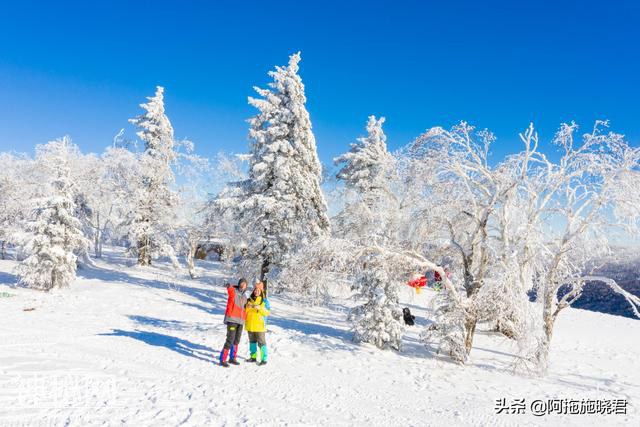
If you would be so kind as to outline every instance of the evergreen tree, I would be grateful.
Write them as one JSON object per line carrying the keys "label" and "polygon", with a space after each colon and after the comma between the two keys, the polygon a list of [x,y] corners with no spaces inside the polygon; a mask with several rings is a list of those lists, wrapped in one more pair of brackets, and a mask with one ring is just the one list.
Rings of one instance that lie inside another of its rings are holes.
{"label": "evergreen tree", "polygon": [[387,149],[386,140],[382,125],[385,121],[384,117],[377,119],[373,115],[368,118],[366,137],[358,138],[357,143],[351,144],[351,150],[334,159],[335,164],[342,166],[337,175],[337,179],[345,183],[347,200],[344,210],[334,218],[335,226],[335,233],[340,237],[365,244],[372,241],[378,244],[390,244],[393,238],[398,211],[397,202],[391,190],[391,181],[394,168],[394,159]]}
{"label": "evergreen tree", "polygon": [[370,115],[366,127],[368,135],[362,138],[358,138],[357,143],[351,144],[350,151],[335,158],[334,163],[343,165],[337,175],[338,179],[344,181],[346,185],[364,195],[368,195],[378,191],[389,193],[389,176],[393,168],[393,159],[387,149],[386,142],[386,136],[382,128],[385,118],[376,119],[375,115]]}
{"label": "evergreen tree", "polygon": [[67,286],[75,279],[77,255],[86,253],[88,242],[82,232],[81,222],[73,215],[76,211],[74,185],[71,178],[68,152],[74,148],[66,137],[38,148],[38,161],[42,167],[49,170],[51,182],[43,196],[36,199],[32,220],[26,224],[27,237],[24,252],[29,254],[17,268],[20,283],[26,286],[47,291],[53,288]]}
{"label": "evergreen tree", "polygon": [[[334,218],[335,224],[334,232],[338,237],[346,239],[363,248],[374,248],[382,253],[389,249],[393,249],[397,244],[395,231],[398,217],[397,201],[391,190],[391,180],[394,167],[394,160],[386,147],[386,137],[382,128],[385,118],[376,119],[373,115],[368,117],[366,137],[359,138],[349,151],[334,159],[335,163],[342,166],[337,175],[338,179],[345,183],[347,200],[344,210]],[[371,255],[364,260],[358,260],[358,264],[363,263],[364,269],[356,275],[354,286],[365,303],[351,310],[350,317],[355,334],[354,340],[372,343],[381,348],[393,348],[399,350],[402,336],[404,330],[400,308],[398,304],[398,281],[392,279],[398,276],[382,254]]]}
{"label": "evergreen tree", "polygon": [[250,233],[249,255],[260,263],[260,275],[263,280],[273,266],[281,266],[287,255],[296,246],[328,232],[329,226],[326,203],[320,187],[321,169],[309,115],[305,107],[306,100],[303,82],[298,74],[300,53],[290,56],[288,67],[279,67],[268,73],[273,79],[268,89],[254,88],[262,98],[249,98],[249,103],[259,110],[258,114],[249,120],[250,126],[249,137],[251,141],[248,179],[242,183],[240,191],[233,192],[231,199],[219,201],[226,205],[233,204],[236,209],[239,225]]}
{"label": "evergreen tree", "polygon": [[171,252],[167,239],[171,232],[177,202],[177,198],[170,186],[174,180],[174,175],[171,167],[176,158],[173,128],[165,113],[163,96],[164,88],[157,86],[155,96],[147,98],[150,102],[139,105],[147,112],[129,121],[140,129],[136,134],[145,143],[145,149],[140,158],[140,171],[141,185],[135,188],[135,196],[136,204],[130,224],[129,234],[130,240],[135,243],[139,265],[150,265],[153,254]]}
{"label": "evergreen tree", "polygon": [[404,328],[401,310],[398,301],[398,294],[399,284],[389,273],[380,256],[373,255],[368,257],[365,268],[358,275],[355,282],[355,287],[359,294],[366,300],[365,304],[355,307],[350,313],[350,318],[354,332],[354,341],[371,343],[382,349],[389,348],[400,350]]}

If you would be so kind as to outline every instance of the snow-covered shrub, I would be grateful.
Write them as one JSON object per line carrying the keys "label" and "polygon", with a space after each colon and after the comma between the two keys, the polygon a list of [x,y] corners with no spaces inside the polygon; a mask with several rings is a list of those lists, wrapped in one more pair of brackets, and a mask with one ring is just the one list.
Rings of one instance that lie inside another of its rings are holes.
{"label": "snow-covered shrub", "polygon": [[435,316],[432,323],[423,330],[420,335],[421,339],[429,349],[435,347],[438,353],[448,354],[453,360],[462,363],[466,362],[468,355],[465,345],[467,334],[466,324],[467,316],[463,306],[457,301],[451,298],[451,294],[445,289],[436,295],[434,303],[436,307]]}

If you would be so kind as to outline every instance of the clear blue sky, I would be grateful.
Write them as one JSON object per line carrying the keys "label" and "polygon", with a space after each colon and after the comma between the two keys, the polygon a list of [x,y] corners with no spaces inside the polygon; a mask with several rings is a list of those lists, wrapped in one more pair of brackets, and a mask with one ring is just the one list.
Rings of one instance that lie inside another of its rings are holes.
{"label": "clear blue sky", "polygon": [[199,153],[211,156],[220,150],[241,152],[246,149],[247,118],[255,112],[246,102],[253,85],[265,86],[272,66],[286,63],[290,53],[302,50],[301,74],[307,89],[308,103],[322,161],[327,162],[361,134],[368,114],[385,115],[390,148],[398,148],[432,125],[449,126],[462,119],[494,131],[499,138],[495,154],[516,150],[517,134],[533,120],[545,138],[551,136],[560,122],[575,119],[586,129],[598,118],[611,119],[613,129],[626,134],[635,146],[640,142],[640,6],[635,1],[535,1],[349,2],[344,0],[315,2],[241,1],[164,2],[160,1],[4,2],[0,7],[0,150],[32,151],[34,145],[68,133],[84,151],[102,151],[115,133],[140,111],[137,105],[159,85],[166,87],[167,111],[178,137],[192,138]]}

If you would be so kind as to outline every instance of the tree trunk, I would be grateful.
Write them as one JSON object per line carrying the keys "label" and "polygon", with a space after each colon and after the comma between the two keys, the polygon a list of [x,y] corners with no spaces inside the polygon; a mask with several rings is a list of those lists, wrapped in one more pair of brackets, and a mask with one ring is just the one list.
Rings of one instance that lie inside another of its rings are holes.
{"label": "tree trunk", "polygon": [[268,274],[270,265],[270,262],[268,258],[264,258],[262,263],[260,275],[260,281],[265,282],[267,274]]}
{"label": "tree trunk", "polygon": [[94,236],[94,253],[96,258],[100,258],[101,256],[101,252],[99,247],[100,243],[100,217],[99,213],[96,213],[96,224]]}
{"label": "tree trunk", "polygon": [[101,257],[99,247],[99,239],[100,239],[98,230],[96,230],[94,237],[94,253],[96,258],[100,258]]}
{"label": "tree trunk", "polygon": [[197,243],[193,243],[188,246],[190,247],[189,248],[187,254],[187,263],[189,274],[192,279],[195,279],[197,276],[195,270],[195,254],[197,247]]}
{"label": "tree trunk", "polygon": [[468,356],[472,348],[473,340],[477,323],[477,316],[468,316],[465,323],[465,349]]}
{"label": "tree trunk", "polygon": [[1,241],[0,256],[2,260],[5,260],[5,241],[3,240]]}
{"label": "tree trunk", "polygon": [[516,339],[516,335],[514,331],[511,327],[506,326],[504,323],[499,320],[496,323],[494,331],[500,333],[506,337],[510,339]]}
{"label": "tree trunk", "polygon": [[[552,337],[555,318],[554,312],[554,308],[555,296],[554,291],[547,292],[545,296],[545,300],[543,310],[544,331],[546,339],[550,344]],[[555,286],[553,289],[555,290]]]}
{"label": "tree trunk", "polygon": [[548,365],[548,359],[550,350],[550,346],[553,334],[553,330],[557,311],[554,314],[555,288],[554,291],[549,291],[545,297],[543,311],[543,323],[544,337],[537,349],[535,357],[539,372],[543,374],[547,371]]}
{"label": "tree trunk", "polygon": [[147,236],[143,236],[138,243],[138,265],[146,266],[151,264],[149,249],[149,240]]}
{"label": "tree trunk", "polygon": [[[465,322],[465,348],[467,355],[471,352],[475,332],[478,319],[476,315],[467,314]],[[472,299],[478,292],[482,284],[479,280],[476,280],[474,276],[469,272],[467,277],[464,278],[471,281],[466,290],[467,292],[467,298]]]}

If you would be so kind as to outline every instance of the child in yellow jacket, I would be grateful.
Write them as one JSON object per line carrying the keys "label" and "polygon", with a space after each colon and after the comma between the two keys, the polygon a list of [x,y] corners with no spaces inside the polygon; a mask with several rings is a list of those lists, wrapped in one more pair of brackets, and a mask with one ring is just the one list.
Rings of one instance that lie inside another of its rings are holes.
{"label": "child in yellow jacket", "polygon": [[[258,281],[247,303],[245,308],[247,316],[245,323],[245,327],[248,333],[249,337],[250,358],[247,362],[255,362],[259,365],[263,365],[267,363],[267,354],[266,333],[265,318],[271,312],[267,309],[263,283]],[[258,348],[260,351],[260,356],[258,359]]]}

